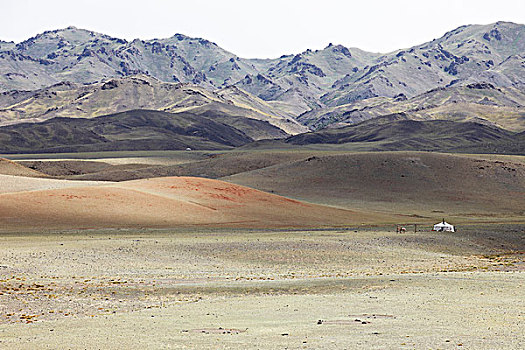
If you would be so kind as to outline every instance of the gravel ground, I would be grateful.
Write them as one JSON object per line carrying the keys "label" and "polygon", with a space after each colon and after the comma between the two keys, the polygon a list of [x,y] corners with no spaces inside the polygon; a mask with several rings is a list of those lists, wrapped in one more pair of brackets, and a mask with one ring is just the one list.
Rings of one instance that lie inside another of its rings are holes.
{"label": "gravel ground", "polygon": [[525,346],[524,251],[524,225],[493,225],[489,227],[463,227],[459,234],[422,232],[401,234],[376,229],[362,230],[278,231],[214,230],[199,232],[157,230],[63,231],[52,234],[1,234],[0,241],[0,348],[19,349],[57,348],[88,349],[154,348],[195,349],[321,349],[403,348],[412,349],[520,349]]}

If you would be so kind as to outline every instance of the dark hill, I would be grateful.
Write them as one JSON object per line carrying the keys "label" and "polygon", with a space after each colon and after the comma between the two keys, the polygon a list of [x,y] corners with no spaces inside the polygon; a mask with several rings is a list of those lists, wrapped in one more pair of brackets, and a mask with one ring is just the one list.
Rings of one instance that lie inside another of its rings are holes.
{"label": "dark hill", "polygon": [[253,129],[266,130],[270,132],[283,132],[266,122],[241,117],[237,118],[223,114],[214,114],[210,112],[204,115],[196,115],[186,112],[174,114],[159,111],[141,110],[134,110],[90,119],[78,118],[55,118],[39,123],[29,123],[0,127],[0,153],[36,153],[141,150],[183,150],[187,148],[198,149],[226,149],[243,145],[254,140],[240,129]]}
{"label": "dark hill", "polygon": [[274,166],[236,174],[222,179],[224,180],[305,201],[351,208],[370,208],[392,212],[423,215],[440,218],[442,213],[454,213],[459,216],[489,216],[497,212],[518,213],[522,216],[525,203],[525,165],[520,157],[508,157],[481,155],[477,156],[445,154],[430,152],[364,152],[329,155],[320,155],[293,162],[283,163]]}
{"label": "dark hill", "polygon": [[303,134],[288,138],[286,142],[294,144],[327,143],[338,144],[352,142],[376,142],[381,141],[394,142],[422,140],[422,146],[434,144],[439,147],[446,143],[450,145],[458,145],[458,142],[480,142],[497,140],[512,137],[513,133],[494,127],[474,122],[461,123],[443,120],[422,121],[410,120],[396,120],[390,117],[367,121],[353,126],[336,129],[328,129],[312,133]]}
{"label": "dark hill", "polygon": [[366,151],[391,151],[395,150],[414,151],[436,151],[447,152],[480,153],[525,154],[525,147],[524,136],[497,127],[476,122],[457,122],[445,120],[412,120],[406,115],[402,113],[368,120],[355,125],[334,129],[327,129],[293,136],[284,140],[262,141],[244,147],[246,148],[287,148],[296,146],[327,149]]}

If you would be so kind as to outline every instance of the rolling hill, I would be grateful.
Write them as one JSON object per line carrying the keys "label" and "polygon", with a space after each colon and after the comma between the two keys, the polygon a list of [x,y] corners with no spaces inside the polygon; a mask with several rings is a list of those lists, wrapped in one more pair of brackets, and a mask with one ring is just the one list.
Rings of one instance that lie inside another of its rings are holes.
{"label": "rolling hill", "polygon": [[327,207],[297,201],[245,187],[219,181],[199,178],[181,177],[177,178],[170,177],[124,182],[118,184],[96,185],[26,192],[0,193],[0,225],[3,229],[22,230],[45,227],[49,229],[71,228],[146,227],[219,227],[231,228],[238,227],[261,228],[316,227],[359,224],[365,220],[390,220],[390,216]]}
{"label": "rolling hill", "polygon": [[[365,152],[329,155],[321,154],[293,162],[284,163],[222,178],[223,180],[304,201],[347,208],[366,208],[393,213],[415,214],[411,220],[420,216],[441,218],[441,215],[454,215],[460,217],[479,217],[489,218],[493,215],[525,216],[525,163],[511,157],[468,156],[420,152]],[[411,216],[407,216],[406,221],[410,220]]]}
{"label": "rolling hill", "polygon": [[46,153],[133,150],[183,150],[187,148],[196,149],[227,149],[251,142],[256,138],[267,138],[282,137],[286,135],[282,130],[262,121],[210,112],[200,115],[184,112],[173,114],[165,112],[145,110],[135,110],[90,119],[58,117],[39,123],[18,124],[0,127],[0,149],[2,153]]}
{"label": "rolling hill", "polygon": [[424,151],[460,153],[525,154],[525,133],[515,133],[486,123],[480,124],[480,120],[461,122],[446,120],[433,120],[415,119],[407,113],[398,113],[366,120],[356,124],[338,128],[327,128],[312,132],[300,134],[280,140],[263,140],[245,145],[241,149],[268,150],[305,148],[311,150],[356,151]]}
{"label": "rolling hill", "polygon": [[[218,154],[209,154],[203,159],[173,165],[153,164],[148,165],[110,166],[99,164],[98,168],[90,166],[83,161],[77,163],[77,173],[60,172],[59,175],[67,175],[66,179],[83,180],[122,181],[158,177],[181,176],[192,176],[216,179],[231,175],[295,161],[311,156],[313,152],[280,152],[268,151],[244,152],[235,150]],[[68,161],[58,161],[48,162],[44,161],[39,163],[29,162],[19,162],[51,176],[56,175],[57,167],[63,168],[68,165]]]}
{"label": "rolling hill", "polygon": [[29,168],[12,161],[4,158],[0,158],[0,174],[3,175],[17,176],[32,177],[46,177],[47,175],[43,173]]}
{"label": "rolling hill", "polygon": [[[525,195],[525,161],[523,157],[496,155],[458,155],[429,152],[346,152],[302,150],[244,152],[234,151],[211,155],[206,159],[193,161],[178,165],[144,164],[138,166],[110,165],[103,163],[76,161],[75,166],[83,171],[81,175],[70,174],[64,177],[71,180],[91,180],[122,181],[118,187],[125,187],[132,183],[146,184],[154,178],[166,176],[197,176],[203,181],[207,178],[217,179],[306,202],[368,212],[384,213],[392,219],[394,215],[402,215],[393,220],[400,222],[439,220],[444,216],[459,220],[512,220],[525,218]],[[46,166],[32,162],[21,162],[51,175],[59,168],[67,165],[72,161],[53,160]],[[147,182],[128,182],[134,179],[143,179]],[[34,188],[48,183],[32,184]],[[155,192],[151,194],[163,196],[167,195]],[[78,181],[72,185],[81,186]],[[97,183],[88,181],[90,186]],[[26,177],[26,181],[35,181]],[[67,192],[73,196],[80,195]],[[145,191],[142,185],[140,191]]]}

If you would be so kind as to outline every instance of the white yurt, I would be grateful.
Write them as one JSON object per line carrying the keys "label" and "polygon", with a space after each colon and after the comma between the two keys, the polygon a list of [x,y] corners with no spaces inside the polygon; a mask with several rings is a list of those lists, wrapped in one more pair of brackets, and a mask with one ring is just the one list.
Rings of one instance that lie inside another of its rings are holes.
{"label": "white yurt", "polygon": [[443,220],[442,222],[438,223],[433,226],[433,231],[439,231],[454,232],[456,231],[454,226],[448,223]]}

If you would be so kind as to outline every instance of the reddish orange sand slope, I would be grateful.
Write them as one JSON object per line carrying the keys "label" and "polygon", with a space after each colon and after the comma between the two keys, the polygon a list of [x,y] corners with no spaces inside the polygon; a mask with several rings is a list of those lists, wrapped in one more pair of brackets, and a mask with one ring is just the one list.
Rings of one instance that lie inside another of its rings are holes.
{"label": "reddish orange sand slope", "polygon": [[108,227],[170,227],[195,225],[213,227],[310,227],[352,225],[379,219],[376,215],[367,214],[305,203],[245,187],[216,180],[186,177],[169,177],[131,181],[108,185],[0,194],[0,228],[9,229],[95,228]]}

